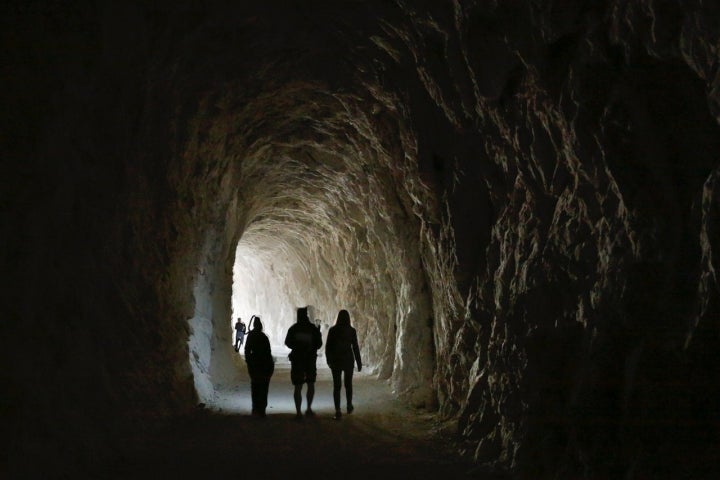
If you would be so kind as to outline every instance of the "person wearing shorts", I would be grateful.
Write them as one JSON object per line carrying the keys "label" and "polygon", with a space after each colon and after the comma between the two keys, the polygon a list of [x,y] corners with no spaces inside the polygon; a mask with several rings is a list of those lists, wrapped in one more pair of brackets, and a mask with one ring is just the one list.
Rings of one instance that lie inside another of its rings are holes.
{"label": "person wearing shorts", "polygon": [[314,394],[314,386],[317,375],[316,363],[318,350],[322,347],[322,337],[319,329],[309,321],[307,307],[297,308],[297,321],[288,330],[284,344],[291,349],[289,357],[291,364],[291,380],[294,386],[294,400],[296,408],[296,419],[302,419],[302,387],[306,382],[307,386],[306,400],[307,399],[305,416],[314,416],[312,405]]}

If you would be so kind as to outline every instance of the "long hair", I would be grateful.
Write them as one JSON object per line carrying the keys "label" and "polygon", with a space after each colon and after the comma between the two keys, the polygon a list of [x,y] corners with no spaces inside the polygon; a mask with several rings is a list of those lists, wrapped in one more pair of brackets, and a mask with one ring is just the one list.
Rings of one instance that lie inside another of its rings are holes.
{"label": "long hair", "polygon": [[263,330],[263,326],[261,320],[259,316],[253,315],[251,318],[250,322],[251,330],[256,330],[261,331]]}
{"label": "long hair", "polygon": [[335,324],[341,326],[351,326],[349,313],[347,310],[343,309],[339,311]]}

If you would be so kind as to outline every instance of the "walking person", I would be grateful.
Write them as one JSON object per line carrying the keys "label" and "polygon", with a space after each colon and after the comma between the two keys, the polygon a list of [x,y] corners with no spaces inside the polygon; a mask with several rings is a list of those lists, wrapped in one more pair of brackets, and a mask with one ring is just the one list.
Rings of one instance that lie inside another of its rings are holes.
{"label": "walking person", "polygon": [[246,331],[246,326],[239,316],[235,326],[235,337],[234,348],[236,352],[239,352],[243,344]]}
{"label": "walking person", "polygon": [[317,373],[316,364],[318,350],[322,345],[322,336],[317,327],[310,322],[307,307],[297,308],[297,321],[288,330],[284,344],[291,349],[289,357],[291,364],[291,380],[294,386],[294,400],[296,408],[296,419],[301,419],[302,391],[303,384],[307,382],[307,395],[306,416],[314,416],[312,405],[314,396]]}
{"label": "walking person", "polygon": [[334,326],[329,329],[325,349],[326,360],[332,372],[333,384],[333,397],[336,414],[334,418],[339,420],[342,416],[341,408],[341,385],[344,375],[344,383],[346,398],[347,414],[353,413],[354,408],[352,400],[353,394],[352,382],[354,366],[356,364],[359,373],[362,368],[362,364],[356,330],[351,326],[349,312],[343,309],[339,312]]}
{"label": "walking person", "polygon": [[271,349],[269,339],[263,332],[263,327],[260,317],[254,315],[250,321],[251,329],[247,336],[247,340],[245,346],[245,359],[251,380],[252,414],[255,416],[266,417],[266,411],[270,379],[274,372],[274,360],[271,353]]}

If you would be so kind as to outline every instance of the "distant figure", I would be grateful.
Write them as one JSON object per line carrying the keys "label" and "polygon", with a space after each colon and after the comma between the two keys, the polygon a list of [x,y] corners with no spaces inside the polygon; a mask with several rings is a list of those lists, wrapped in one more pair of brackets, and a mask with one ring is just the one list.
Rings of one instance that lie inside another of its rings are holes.
{"label": "distant figure", "polygon": [[351,413],[354,409],[352,401],[353,392],[352,383],[354,365],[356,362],[358,371],[362,370],[362,365],[356,331],[351,325],[348,310],[340,310],[335,325],[330,328],[328,333],[325,350],[326,359],[332,373],[333,383],[333,395],[335,410],[335,419],[340,419],[342,415],[340,405],[341,376],[344,372],[344,383],[346,395],[347,413]]}
{"label": "distant figure", "polygon": [[271,377],[274,371],[274,362],[268,337],[263,332],[263,326],[259,317],[253,316],[250,322],[252,328],[247,337],[247,341],[245,347],[245,357],[251,381],[252,415],[264,417],[266,413],[269,385]]}
{"label": "distant figure", "polygon": [[241,347],[242,347],[246,331],[246,325],[242,321],[239,316],[235,326],[235,339],[234,348],[236,352],[239,352]]}
{"label": "distant figure", "polygon": [[285,345],[292,350],[289,356],[291,364],[291,380],[294,386],[294,398],[296,409],[296,419],[301,419],[302,389],[303,383],[307,383],[307,401],[306,416],[314,416],[312,405],[314,394],[314,384],[316,380],[317,372],[316,367],[317,351],[322,345],[322,337],[317,327],[311,323],[308,314],[307,307],[297,308],[297,322],[289,328],[285,341]]}

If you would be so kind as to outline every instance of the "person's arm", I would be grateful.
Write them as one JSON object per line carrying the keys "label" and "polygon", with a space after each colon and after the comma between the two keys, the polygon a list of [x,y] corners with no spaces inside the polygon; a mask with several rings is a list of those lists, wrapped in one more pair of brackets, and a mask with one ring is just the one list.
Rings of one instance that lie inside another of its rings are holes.
{"label": "person's arm", "polygon": [[332,333],[332,328],[328,333],[326,340],[324,352],[327,359],[328,357],[329,349],[330,343],[331,345]]}
{"label": "person's arm", "polygon": [[266,353],[266,357],[263,361],[268,363],[268,365],[270,365],[274,364],[274,360],[272,355],[271,346],[269,340],[269,338],[265,335],[263,339],[263,349]]}
{"label": "person's arm", "polygon": [[293,348],[293,343],[291,337],[292,326],[288,331],[285,338],[284,344],[289,348],[292,350]]}
{"label": "person's arm", "polygon": [[356,332],[353,328],[352,335],[352,348],[355,359],[357,364],[358,372],[360,372],[362,368],[362,364],[357,336]]}
{"label": "person's arm", "polygon": [[245,342],[245,347],[244,351],[246,363],[248,359],[252,357],[252,346],[254,343],[254,339],[249,334],[248,337]]}
{"label": "person's arm", "polygon": [[331,327],[329,331],[326,339],[325,348],[325,355],[327,364],[332,368],[332,362],[334,361],[333,352],[333,348],[335,347],[335,343],[336,331]]}
{"label": "person's arm", "polygon": [[321,333],[319,329],[315,328],[315,333],[314,333],[316,345],[315,349],[318,350],[322,347],[323,344],[322,337]]}

